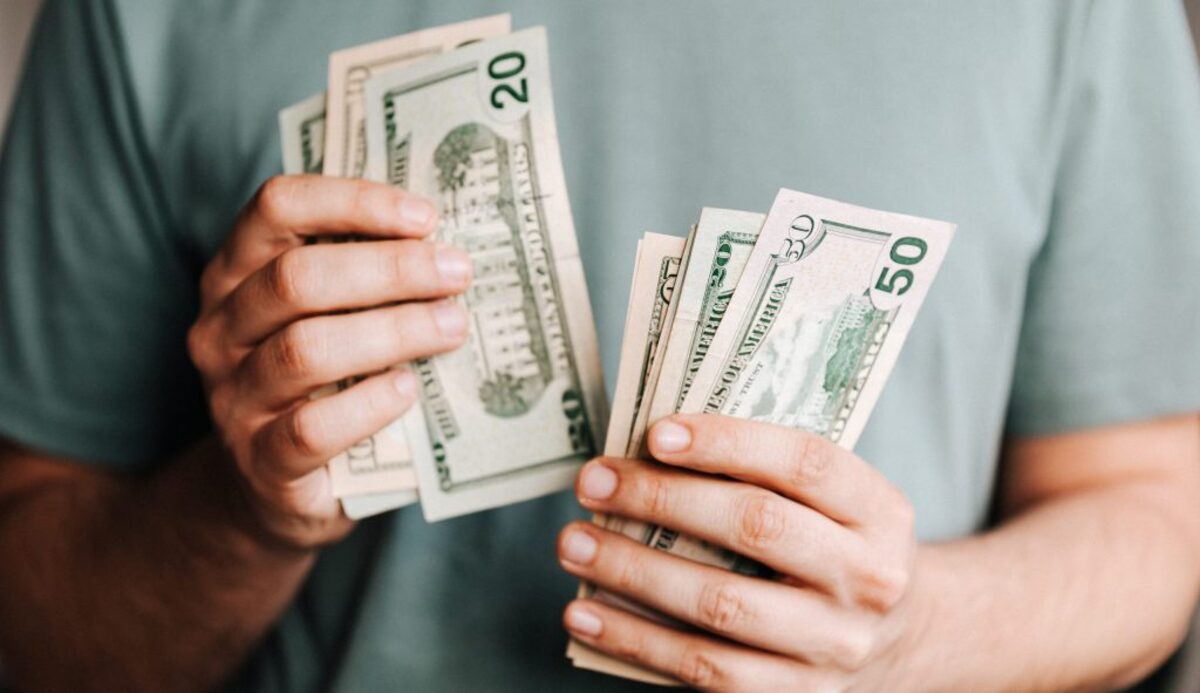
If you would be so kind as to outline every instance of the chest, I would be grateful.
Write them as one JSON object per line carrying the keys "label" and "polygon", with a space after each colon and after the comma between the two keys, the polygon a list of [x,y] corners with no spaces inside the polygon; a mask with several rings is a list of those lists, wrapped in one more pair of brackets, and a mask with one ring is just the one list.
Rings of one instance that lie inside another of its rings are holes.
{"label": "chest", "polygon": [[[560,2],[517,0],[502,7],[480,0],[457,3],[289,3],[287,13],[266,4],[229,3],[229,16],[196,18],[214,40],[186,61],[190,82],[161,110],[179,119],[159,125],[166,181],[197,250],[197,268],[221,243],[235,212],[263,179],[280,171],[276,111],[324,88],[326,57],[331,50],[395,34],[500,11],[512,11],[514,27],[547,25],[561,150],[607,376],[614,378],[636,240],[647,230],[684,235],[704,205],[765,211],[780,186],[888,210],[957,222],[957,237],[860,447],[914,496],[952,497],[943,480],[975,488],[971,498],[942,525],[966,528],[981,516],[994,446],[1001,427],[1028,268],[1044,238],[1060,131],[1061,58],[1054,28],[1057,7],[1043,3],[906,3],[902,9],[866,2]],[[925,482],[908,469],[913,459],[932,459]]]}

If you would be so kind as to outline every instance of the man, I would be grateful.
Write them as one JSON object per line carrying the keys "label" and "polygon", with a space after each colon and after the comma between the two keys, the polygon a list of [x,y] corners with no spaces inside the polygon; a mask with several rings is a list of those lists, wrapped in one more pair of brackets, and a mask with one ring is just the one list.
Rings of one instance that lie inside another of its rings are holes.
{"label": "man", "polygon": [[[277,174],[275,110],[321,88],[330,50],[496,10],[487,2],[51,2],[42,15],[0,165],[0,430],[8,440],[0,463],[0,655],[11,682],[21,688],[323,690],[620,688],[621,681],[571,669],[562,656],[567,629],[586,643],[705,688],[831,690],[949,690],[1107,688],[1133,684],[1178,646],[1200,587],[1200,320],[1200,236],[1200,81],[1176,3],[619,3],[513,2],[516,26],[548,25],[563,154],[601,336],[611,374],[634,240],[645,227],[682,232],[703,204],[761,210],[779,185],[959,223],[956,241],[855,455],[798,432],[712,417],[672,417],[654,426],[650,448],[663,465],[600,458],[583,468],[576,491],[585,508],[645,518],[724,544],[776,568],[779,580],[739,578],[636,548],[591,526],[568,494],[429,526],[413,508],[353,527],[330,496],[323,461],[413,405],[411,376],[379,374],[336,396],[309,403],[305,395],[326,382],[460,346],[465,316],[443,298],[464,291],[471,278],[461,251],[421,241],[437,223],[428,203],[380,185]],[[578,575],[696,625],[684,633],[587,601],[569,604]],[[314,234],[368,234],[372,244],[304,245]]]}

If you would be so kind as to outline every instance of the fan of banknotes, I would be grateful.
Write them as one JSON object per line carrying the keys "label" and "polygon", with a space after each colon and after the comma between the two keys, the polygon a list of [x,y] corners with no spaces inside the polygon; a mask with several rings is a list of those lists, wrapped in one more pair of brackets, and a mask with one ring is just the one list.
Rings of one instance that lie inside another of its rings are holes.
{"label": "fan of banknotes", "polygon": [[[644,435],[649,424],[672,413],[713,413],[806,429],[851,449],[861,433],[943,259],[955,227],[948,223],[873,210],[785,189],[780,190],[768,215],[706,207],[687,238],[647,233],[638,244],[616,387],[604,454],[619,457],[648,458]],[[651,547],[704,563],[754,575],[761,567],[736,554],[671,530],[615,516],[598,516],[595,522]],[[572,642],[567,651],[575,666],[665,685],[671,680]],[[644,614],[644,608],[582,584],[580,592]]]}
{"label": "fan of banknotes", "polygon": [[[426,519],[436,520],[521,501],[570,487],[580,464],[600,452],[598,433],[605,430],[604,455],[646,458],[644,434],[650,422],[676,412],[709,412],[806,429],[851,449],[870,415],[949,246],[953,224],[855,206],[786,189],[779,191],[768,215],[706,207],[685,238],[647,232],[638,245],[611,419],[607,415],[595,333],[563,178],[552,105],[545,33],[540,27],[511,34],[507,14],[402,35],[331,54],[328,90],[280,112],[284,171],[373,179],[412,190],[441,206],[438,239],[467,249],[475,265],[475,282],[462,300],[472,317],[469,344],[455,353],[411,363],[421,382],[421,407],[329,462],[333,488],[349,516],[359,518],[421,501]],[[753,574],[759,567],[735,554],[664,528],[602,515],[594,520],[649,546],[711,565]],[[672,681],[572,642],[567,653],[578,667],[664,684]],[[645,609],[582,584],[580,591],[637,611]],[[351,386],[348,380],[315,395]]]}
{"label": "fan of banknotes", "polygon": [[[470,252],[476,279],[462,300],[470,315],[469,343],[454,353],[410,363],[420,382],[421,407],[329,462],[332,487],[350,518],[361,518],[420,501],[426,518],[432,521],[521,501],[569,487],[580,464],[596,453],[607,410],[594,327],[562,172],[553,109],[545,33],[541,27],[510,33],[510,16],[500,15],[425,30],[335,52],[329,58],[328,90],[280,112],[284,172],[367,178],[411,190],[437,203],[442,219],[434,237]],[[315,395],[354,385],[348,380]]]}

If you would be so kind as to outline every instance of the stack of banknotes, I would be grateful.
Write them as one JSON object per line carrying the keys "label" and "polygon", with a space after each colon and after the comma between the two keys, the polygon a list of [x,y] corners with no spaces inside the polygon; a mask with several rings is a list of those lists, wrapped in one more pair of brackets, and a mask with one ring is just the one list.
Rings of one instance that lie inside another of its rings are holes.
{"label": "stack of banknotes", "polygon": [[[769,422],[815,432],[850,450],[861,433],[945,255],[955,227],[947,223],[869,209],[785,189],[780,190],[768,215],[706,207],[686,238],[649,233],[639,242],[626,319],[618,375],[604,451],[608,456],[648,458],[644,434],[651,423],[672,413],[710,413]],[[668,529],[614,516],[598,516],[595,522],[651,547],[706,564],[758,575],[761,567],[736,554]],[[576,666],[655,683],[671,683],[670,679],[608,657],[574,641],[567,651]],[[599,598],[662,621],[667,618],[582,584],[581,595]]]}
{"label": "stack of banknotes", "polygon": [[[944,258],[955,228],[952,224],[861,207],[786,189],[780,190],[768,214],[705,208],[685,238],[648,232],[638,244],[611,418],[606,404],[595,333],[562,172],[551,97],[545,33],[540,27],[511,33],[507,14],[409,34],[332,53],[327,90],[280,112],[284,171],[370,179],[399,186],[436,201],[442,214],[435,239],[467,249],[475,265],[475,283],[461,299],[471,316],[469,345],[451,354],[410,363],[421,384],[421,407],[329,462],[332,485],[349,516],[360,518],[420,501],[427,519],[436,520],[525,500],[569,488],[581,463],[598,454],[646,458],[644,433],[653,421],[676,412],[707,412],[806,429],[850,449],[860,435]],[[711,565],[756,575],[762,568],[735,554],[673,531],[618,517],[598,516],[594,521],[655,548]],[[580,667],[662,684],[672,681],[571,642],[567,655]],[[584,584],[581,592],[663,620],[666,618]],[[314,396],[353,385],[348,380]]]}
{"label": "stack of banknotes", "polygon": [[[607,410],[595,332],[562,171],[553,109],[545,33],[541,27],[510,33],[510,16],[499,15],[416,32],[335,52],[329,58],[328,89],[280,112],[284,172],[365,178],[405,188],[436,202],[441,213],[435,240],[456,245],[472,255],[476,279],[461,300],[469,312],[469,343],[456,352],[406,365],[419,376],[421,404],[403,418],[329,462],[332,487],[350,518],[361,518],[420,501],[426,518],[432,521],[525,500],[569,487],[581,463],[597,453]],[[314,396],[354,385],[349,380]]]}

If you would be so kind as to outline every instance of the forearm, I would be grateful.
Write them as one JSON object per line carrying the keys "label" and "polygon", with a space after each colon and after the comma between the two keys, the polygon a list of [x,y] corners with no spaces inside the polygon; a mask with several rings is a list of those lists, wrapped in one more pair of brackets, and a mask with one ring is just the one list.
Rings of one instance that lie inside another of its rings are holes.
{"label": "forearm", "polygon": [[[207,690],[230,675],[290,602],[312,566],[317,549],[342,539],[354,527],[329,489],[328,460],[403,416],[417,399],[417,381],[410,372],[390,367],[459,348],[467,338],[467,315],[458,302],[431,301],[463,293],[471,281],[471,259],[467,253],[419,241],[435,230],[437,213],[432,203],[382,183],[308,175],[277,177],[265,183],[243,210],[199,279],[200,311],[187,336],[187,352],[203,383],[212,424],[228,451],[202,446],[144,480],[107,476],[68,461],[0,450],[0,652],[8,676],[29,689]],[[310,244],[311,237],[369,235],[374,243]],[[375,374],[321,398],[310,396],[323,386],[365,373]]]}
{"label": "forearm", "polygon": [[226,679],[285,608],[312,566],[313,553],[276,546],[253,532],[235,477],[212,443],[204,443],[150,477],[142,479],[90,476],[82,480],[54,481],[11,499],[0,511],[0,636],[0,650],[6,675],[22,688],[64,690],[204,690]]}
{"label": "forearm", "polygon": [[1130,684],[1151,671],[1178,645],[1186,630],[1200,584],[1195,509],[1180,506],[1175,495],[1149,482],[1081,492],[1034,506],[989,533],[971,539],[922,547],[918,554],[913,597],[916,625],[898,667],[906,688],[922,690],[1029,690],[1108,689]]}

